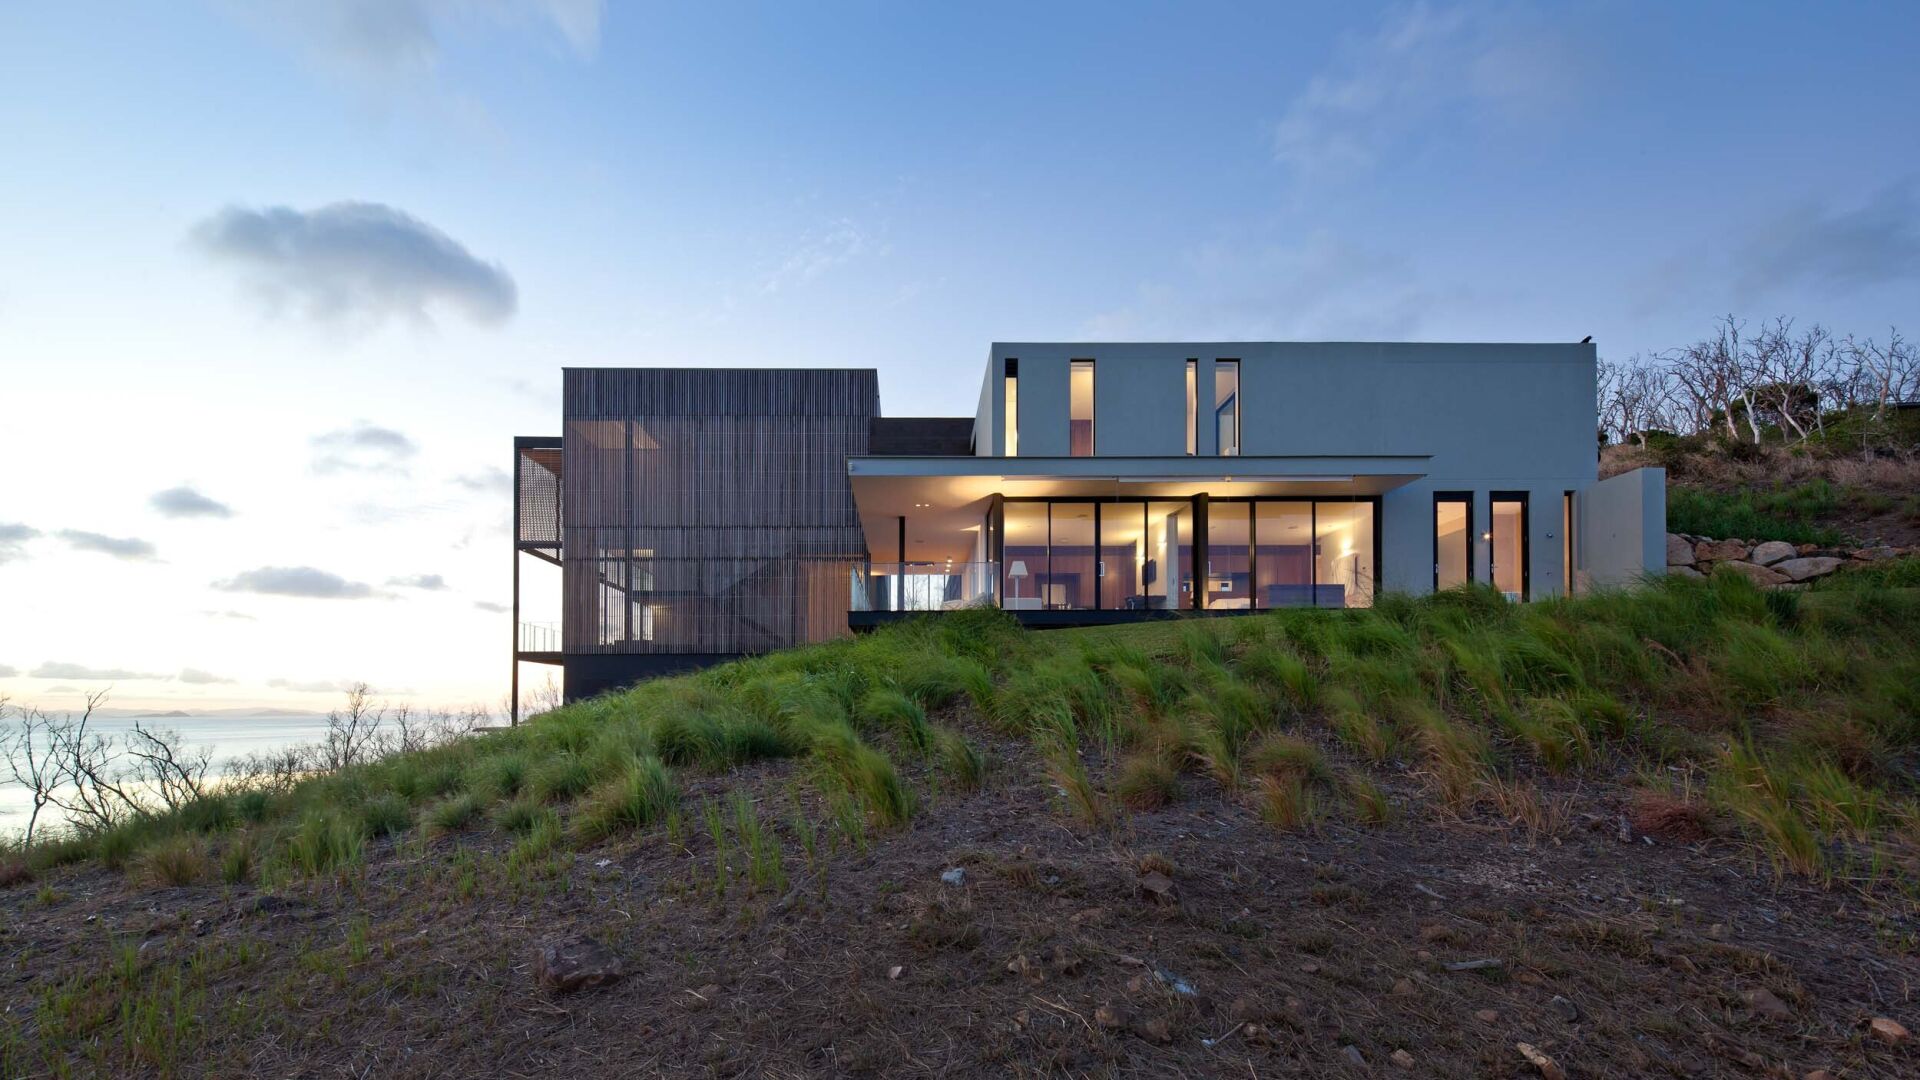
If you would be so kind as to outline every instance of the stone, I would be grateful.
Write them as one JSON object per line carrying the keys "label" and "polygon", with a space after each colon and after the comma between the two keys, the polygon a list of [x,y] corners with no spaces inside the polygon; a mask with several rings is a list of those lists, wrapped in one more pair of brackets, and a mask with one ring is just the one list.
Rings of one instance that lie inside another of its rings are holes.
{"label": "stone", "polygon": [[1765,586],[1789,583],[1792,579],[1774,568],[1760,566],[1753,563],[1739,560],[1719,562],[1715,567],[1715,572],[1729,572],[1741,574],[1758,586]]}
{"label": "stone", "polygon": [[1782,584],[1762,587],[1768,591],[1791,592],[1805,591],[1811,589],[1811,582],[1791,582]]}
{"label": "stone", "polygon": [[1769,566],[1800,554],[1794,545],[1779,541],[1767,541],[1755,546],[1749,560],[1763,566]]}
{"label": "stone", "polygon": [[1103,1004],[1094,1011],[1094,1023],[1101,1028],[1112,1030],[1127,1026],[1131,1020],[1125,1010],[1110,1004]]}
{"label": "stone", "polygon": [[1526,1060],[1536,1068],[1545,1080],[1566,1080],[1566,1073],[1554,1060],[1529,1043],[1521,1042],[1516,1044],[1516,1048]]}
{"label": "stone", "polygon": [[1669,532],[1666,536],[1666,561],[1669,566],[1683,565],[1690,566],[1695,562],[1694,546],[1684,538]]}
{"label": "stone", "polygon": [[1484,1023],[1494,1023],[1499,1021],[1500,1015],[1496,1010],[1490,1009],[1480,1009],[1475,1014],[1475,1018]]}
{"label": "stone", "polygon": [[1880,1017],[1872,1020],[1869,1025],[1870,1033],[1875,1037],[1891,1045],[1901,1045],[1909,1040],[1909,1032],[1903,1025],[1889,1018]]}
{"label": "stone", "polygon": [[1138,1036],[1148,1041],[1160,1043],[1170,1042],[1172,1038],[1172,1025],[1165,1017],[1152,1017],[1136,1024],[1133,1029]]}
{"label": "stone", "polygon": [[1704,574],[1691,565],[1668,565],[1667,570],[1668,575],[1696,578],[1705,578]]}
{"label": "stone", "polygon": [[1388,1058],[1395,1066],[1404,1069],[1411,1069],[1415,1063],[1415,1057],[1409,1052],[1403,1048],[1395,1050]]}
{"label": "stone", "polygon": [[1785,575],[1794,582],[1805,581],[1832,573],[1842,565],[1842,560],[1831,557],[1812,556],[1814,557],[1799,557],[1783,561],[1772,567],[1774,571]]}
{"label": "stone", "polygon": [[1402,978],[1396,982],[1392,988],[1391,993],[1396,996],[1414,996],[1417,992],[1416,986],[1410,979]]}
{"label": "stone", "polygon": [[1342,1047],[1341,1054],[1346,1062],[1356,1067],[1365,1068],[1366,1060],[1363,1054],[1356,1046],[1350,1044]]}
{"label": "stone", "polygon": [[1742,997],[1755,1015],[1774,1020],[1791,1020],[1792,1010],[1772,992],[1764,988],[1746,991]]}
{"label": "stone", "polygon": [[535,958],[534,972],[538,983],[560,993],[566,993],[608,986],[622,978],[624,973],[620,958],[604,946],[588,938],[579,937],[559,942],[550,942],[542,946]]}
{"label": "stone", "polygon": [[1882,561],[1896,557],[1899,553],[1897,549],[1886,545],[1878,545],[1855,550],[1850,554],[1853,559],[1861,561]]}
{"label": "stone", "polygon": [[1582,1012],[1578,1005],[1566,997],[1559,995],[1554,995],[1548,1003],[1567,1023],[1576,1023],[1582,1018]]}
{"label": "stone", "polygon": [[1749,553],[1748,547],[1740,540],[1731,539],[1727,540],[1703,540],[1695,545],[1694,553],[1696,562],[1712,562],[1746,560]]}
{"label": "stone", "polygon": [[1177,899],[1174,883],[1166,874],[1156,870],[1141,875],[1138,884],[1143,894],[1153,903],[1165,905],[1174,903]]}
{"label": "stone", "polygon": [[1834,1074],[1824,1069],[1816,1069],[1806,1073],[1802,1080],[1837,1080]]}
{"label": "stone", "polygon": [[904,965],[895,965],[890,967],[887,973],[887,978],[891,981],[896,981],[901,978],[904,972]]}
{"label": "stone", "polygon": [[941,876],[942,883],[953,886],[960,886],[964,884],[966,879],[966,870],[962,867],[953,867],[943,872]]}

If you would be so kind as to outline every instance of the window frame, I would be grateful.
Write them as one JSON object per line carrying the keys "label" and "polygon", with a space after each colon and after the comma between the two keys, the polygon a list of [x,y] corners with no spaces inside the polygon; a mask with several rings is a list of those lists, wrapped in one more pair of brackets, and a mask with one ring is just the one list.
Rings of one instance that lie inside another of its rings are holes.
{"label": "window frame", "polygon": [[1475,537],[1474,526],[1474,493],[1470,491],[1447,491],[1435,490],[1433,494],[1429,523],[1432,544],[1433,560],[1432,592],[1438,593],[1443,590],[1440,584],[1440,541],[1438,527],[1438,512],[1442,503],[1463,503],[1466,508],[1463,533],[1466,550],[1464,563],[1465,577],[1463,584],[1471,584],[1476,580],[1474,550]]}
{"label": "window frame", "polygon": [[[1242,421],[1242,385],[1240,360],[1236,358],[1221,358],[1214,361],[1214,396],[1216,402],[1212,409],[1215,431],[1215,457],[1240,457],[1244,441]],[[1220,438],[1220,419],[1222,407],[1218,402],[1222,368],[1231,368],[1233,378],[1232,412],[1231,416],[1234,435],[1231,453],[1222,444]]]}
{"label": "window frame", "polygon": [[[1069,456],[1078,457],[1097,457],[1097,380],[1096,361],[1091,358],[1069,359],[1069,382],[1068,386],[1069,420],[1068,446]],[[1086,421],[1088,428],[1087,450],[1085,454],[1077,453],[1074,448],[1072,425],[1078,420],[1073,414],[1073,381],[1075,376],[1083,367],[1087,374],[1088,386],[1088,414]]]}
{"label": "window frame", "polygon": [[1531,600],[1530,574],[1531,550],[1530,493],[1526,491],[1504,490],[1489,492],[1489,583],[1498,589],[1493,560],[1497,552],[1496,537],[1492,534],[1499,516],[1494,511],[1495,504],[1502,502],[1517,502],[1520,506],[1519,522],[1520,584],[1520,602],[1525,603]]}
{"label": "window frame", "polygon": [[1003,457],[1018,457],[1018,430],[1019,406],[1018,359],[1013,357],[1004,358],[1002,403],[1003,425]]}

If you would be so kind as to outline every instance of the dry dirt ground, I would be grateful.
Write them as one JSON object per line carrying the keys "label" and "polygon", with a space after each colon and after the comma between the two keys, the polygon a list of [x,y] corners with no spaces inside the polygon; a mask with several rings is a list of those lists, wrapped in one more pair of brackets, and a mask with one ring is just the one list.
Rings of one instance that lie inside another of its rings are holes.
{"label": "dry dirt ground", "polygon": [[[1546,788],[1553,819],[1529,829],[1483,811],[1441,820],[1406,774],[1381,774],[1400,811],[1394,823],[1369,828],[1331,812],[1314,829],[1280,832],[1207,780],[1185,777],[1181,801],[1094,827],[1072,816],[1028,749],[952,717],[999,757],[985,790],[935,793],[924,770],[911,773],[924,805],[911,827],[870,833],[866,849],[823,828],[814,860],[788,823],[797,807],[825,816],[790,764],[763,764],[725,777],[685,776],[686,824],[563,853],[543,868],[512,870],[505,836],[485,827],[436,841],[373,844],[364,868],[342,880],[284,886],[151,889],[95,866],[0,890],[0,1057],[15,1074],[113,1074],[364,1076],[1276,1076],[1691,1076],[1920,1077],[1920,1049],[1875,1038],[1868,1023],[1883,1016],[1920,1030],[1919,922],[1911,898],[1888,884],[1782,882],[1747,846],[1641,820],[1662,836],[1621,825],[1620,789],[1595,780]],[[717,890],[715,848],[696,807],[743,788],[781,834],[787,883],[751,890],[742,871]],[[534,959],[542,944],[585,935],[620,957],[624,979],[563,995],[536,985]]]}

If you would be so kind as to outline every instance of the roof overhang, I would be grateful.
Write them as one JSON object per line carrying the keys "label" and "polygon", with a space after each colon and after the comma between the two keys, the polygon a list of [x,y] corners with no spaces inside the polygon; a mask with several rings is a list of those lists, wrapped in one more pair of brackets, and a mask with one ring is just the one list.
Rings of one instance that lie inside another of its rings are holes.
{"label": "roof overhang", "polygon": [[893,561],[899,548],[899,517],[908,518],[908,560],[966,560],[991,496],[1105,499],[1119,497],[1183,498],[1203,493],[1215,498],[1266,496],[1306,498],[1381,494],[1426,476],[1429,455],[1352,455],[1263,457],[943,457],[865,456],[848,458],[849,477],[873,558]]}

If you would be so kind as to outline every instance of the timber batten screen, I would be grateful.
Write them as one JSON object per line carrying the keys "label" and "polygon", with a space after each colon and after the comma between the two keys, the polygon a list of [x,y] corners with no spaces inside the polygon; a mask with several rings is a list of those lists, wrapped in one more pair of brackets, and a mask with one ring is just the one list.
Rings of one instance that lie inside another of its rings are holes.
{"label": "timber batten screen", "polygon": [[765,651],[847,634],[850,570],[866,556],[865,541],[847,476],[847,458],[867,454],[878,401],[876,374],[870,370],[566,369],[563,401],[566,505],[563,630],[568,653],[737,653]]}

